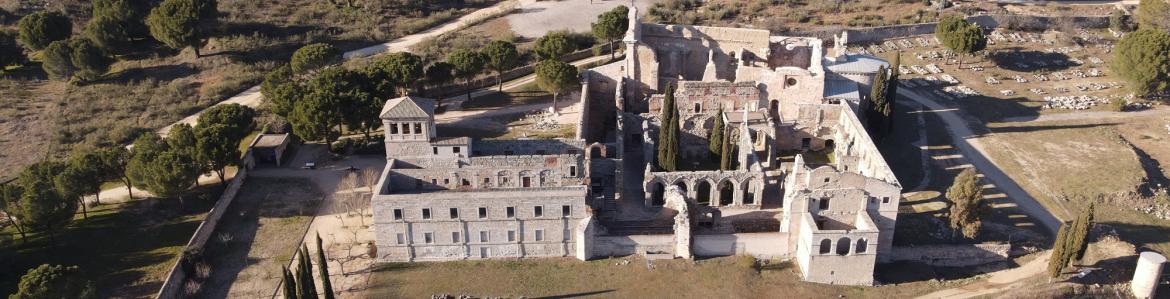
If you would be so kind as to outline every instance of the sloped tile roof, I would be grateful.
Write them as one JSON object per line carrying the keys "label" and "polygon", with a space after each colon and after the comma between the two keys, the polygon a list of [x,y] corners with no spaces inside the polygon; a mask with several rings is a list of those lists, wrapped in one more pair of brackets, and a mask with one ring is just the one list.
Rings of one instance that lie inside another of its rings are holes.
{"label": "sloped tile roof", "polygon": [[386,119],[391,118],[430,118],[434,113],[435,101],[431,99],[418,97],[404,96],[387,101],[380,114],[380,118]]}

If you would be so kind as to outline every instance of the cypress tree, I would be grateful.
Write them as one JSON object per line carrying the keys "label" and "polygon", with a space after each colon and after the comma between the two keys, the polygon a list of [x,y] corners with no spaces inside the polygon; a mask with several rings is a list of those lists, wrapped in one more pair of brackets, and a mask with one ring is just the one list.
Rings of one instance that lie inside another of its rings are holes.
{"label": "cypress tree", "polygon": [[884,132],[884,116],[883,110],[888,104],[886,99],[888,92],[887,87],[887,83],[889,76],[889,71],[883,66],[878,69],[871,86],[871,91],[869,97],[869,108],[866,112],[868,127],[871,134],[880,137],[885,135],[880,133]]}
{"label": "cypress tree", "polygon": [[307,245],[303,244],[299,253],[300,257],[298,271],[298,297],[301,299],[318,299],[314,279],[312,275],[312,269],[310,257],[308,253]]}
{"label": "cypress tree", "polygon": [[1095,207],[1095,202],[1090,201],[1089,205],[1084,208],[1074,222],[1073,227],[1068,240],[1068,247],[1070,259],[1078,261],[1082,259],[1088,244],[1087,238],[1093,221],[1093,215]]}
{"label": "cypress tree", "polygon": [[723,114],[721,107],[715,117],[713,128],[708,134],[709,150],[714,158],[722,162],[723,148],[724,123],[722,118]]}
{"label": "cypress tree", "polygon": [[890,69],[888,69],[889,77],[886,84],[887,93],[885,99],[885,105],[883,109],[883,113],[885,122],[885,128],[884,129],[887,136],[890,131],[892,131],[894,119],[892,116],[894,104],[897,97],[896,93],[898,86],[898,82],[900,74],[897,70],[900,68],[900,51],[898,51],[895,57]]}
{"label": "cypress tree", "polygon": [[1061,226],[1055,239],[1049,261],[1047,272],[1051,278],[1058,278],[1063,271],[1069,260],[1069,257],[1067,245],[1068,229],[1069,223],[1065,222]]}
{"label": "cypress tree", "polygon": [[730,134],[724,134],[721,142],[722,146],[720,160],[720,170],[724,170],[724,171],[733,169],[733,162],[731,158],[733,156],[734,150],[731,144],[730,139],[731,139]]}
{"label": "cypress tree", "polygon": [[328,266],[324,246],[318,232],[316,236],[316,241],[318,248],[317,260],[318,264],[319,274],[321,276],[322,290],[323,290],[325,299],[333,299],[334,297],[331,283],[329,277]]}
{"label": "cypress tree", "polygon": [[282,278],[283,294],[283,299],[297,299],[297,283],[294,278],[287,266],[282,266],[283,274]]}
{"label": "cypress tree", "polygon": [[677,147],[678,114],[673,92],[672,86],[667,86],[665,93],[665,97],[661,111],[661,121],[658,141],[657,156],[658,164],[660,168],[666,171],[676,171]]}

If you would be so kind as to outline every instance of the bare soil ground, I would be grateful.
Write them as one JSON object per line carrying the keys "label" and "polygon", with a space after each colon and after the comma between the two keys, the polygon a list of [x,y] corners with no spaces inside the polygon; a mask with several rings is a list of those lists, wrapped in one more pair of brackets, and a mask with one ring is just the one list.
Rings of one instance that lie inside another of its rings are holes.
{"label": "bare soil ground", "polygon": [[249,178],[224,215],[206,249],[207,262],[211,268],[210,278],[203,282],[197,298],[258,298],[272,295],[281,279],[281,267],[289,263],[317,209],[324,194],[308,179],[280,178]]}
{"label": "bare soil ground", "polygon": [[895,298],[918,295],[949,286],[934,282],[920,282],[878,287],[840,286],[802,282],[794,266],[787,262],[776,262],[761,266],[754,264],[755,260],[745,256],[723,257],[697,261],[683,260],[655,260],[650,263],[638,256],[583,262],[570,258],[404,263],[381,264],[376,268],[366,298],[425,298],[436,294],[519,297],[593,297],[616,298],[773,298],[778,296],[788,298],[824,298],[841,296],[847,298]]}

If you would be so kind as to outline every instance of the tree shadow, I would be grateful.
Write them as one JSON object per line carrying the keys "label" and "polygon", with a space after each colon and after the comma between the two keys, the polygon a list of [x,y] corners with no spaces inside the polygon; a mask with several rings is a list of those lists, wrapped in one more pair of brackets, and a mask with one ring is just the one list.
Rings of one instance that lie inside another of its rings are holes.
{"label": "tree shadow", "polygon": [[1118,123],[1097,123],[1095,124],[1082,124],[1060,125],[1015,126],[1006,126],[990,127],[987,129],[994,133],[1025,133],[1049,130],[1072,129],[1090,128],[1112,126],[1118,125]]}
{"label": "tree shadow", "polygon": [[1116,229],[1120,238],[1125,241],[1133,243],[1138,247],[1138,251],[1149,250],[1147,246],[1151,244],[1156,244],[1170,242],[1170,227],[1143,224],[1125,223],[1114,221],[1107,221],[1105,222],[1098,222],[1098,225],[1104,225]]}
{"label": "tree shadow", "polygon": [[107,76],[103,79],[92,81],[91,84],[101,83],[120,84],[126,84],[137,81],[152,80],[160,82],[168,82],[176,79],[183,78],[197,74],[199,71],[190,63],[182,63],[175,65],[162,65],[138,68],[129,69],[113,74]]}
{"label": "tree shadow", "polygon": [[1051,53],[1033,50],[1025,50],[1020,47],[1013,47],[1005,49],[999,50],[989,54],[988,58],[1001,68],[1007,70],[1021,72],[1050,71],[1058,71],[1067,69],[1078,66],[1071,61],[1069,56],[1065,54],[1055,52]]}

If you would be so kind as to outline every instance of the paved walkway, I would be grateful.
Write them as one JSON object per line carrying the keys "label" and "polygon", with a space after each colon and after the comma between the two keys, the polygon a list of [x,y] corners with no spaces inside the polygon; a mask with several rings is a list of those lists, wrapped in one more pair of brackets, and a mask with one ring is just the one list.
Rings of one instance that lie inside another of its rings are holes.
{"label": "paved walkway", "polygon": [[1062,222],[1025,191],[1010,177],[1003,172],[984,152],[981,142],[974,137],[978,136],[968,127],[959,110],[947,107],[917,93],[907,88],[899,88],[897,91],[899,95],[910,99],[929,108],[942,119],[955,144],[985,178],[991,181],[997,188],[1003,192],[1024,212],[1054,235]]}

